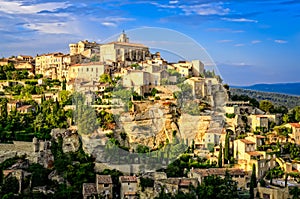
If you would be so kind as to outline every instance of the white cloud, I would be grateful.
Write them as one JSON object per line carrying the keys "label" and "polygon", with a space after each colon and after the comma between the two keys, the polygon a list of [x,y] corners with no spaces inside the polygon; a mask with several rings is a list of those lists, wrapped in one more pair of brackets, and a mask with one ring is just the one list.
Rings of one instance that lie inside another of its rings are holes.
{"label": "white cloud", "polygon": [[253,44],[257,44],[263,42],[259,40],[254,40],[250,42]]}
{"label": "white cloud", "polygon": [[71,22],[55,22],[53,23],[31,23],[23,25],[23,27],[33,30],[35,30],[43,33],[54,34],[72,34],[78,32],[74,27],[77,27]]}
{"label": "white cloud", "polygon": [[164,8],[173,9],[178,7],[175,5],[170,5],[162,4],[155,2],[153,2],[149,3],[160,8]]}
{"label": "white cloud", "polygon": [[275,43],[284,44],[288,42],[289,41],[283,40],[274,40]]}
{"label": "white cloud", "polygon": [[61,8],[66,8],[72,5],[66,2],[50,2],[37,4],[29,5],[25,5],[20,1],[10,1],[0,0],[0,11],[5,13],[12,14],[35,14],[42,11],[54,11]]}
{"label": "white cloud", "polygon": [[136,19],[132,18],[127,18],[115,16],[110,16],[112,17],[97,18],[93,17],[89,19],[92,21],[100,22],[101,24],[102,25],[108,27],[117,27],[119,23],[131,21],[133,21]]}
{"label": "white cloud", "polygon": [[170,3],[168,4],[176,4],[180,2],[177,0],[172,0],[168,2]]}
{"label": "white cloud", "polygon": [[208,30],[206,31],[213,32],[223,32],[238,33],[242,33],[246,31],[242,30],[234,30],[226,28],[209,28],[205,30]]}
{"label": "white cloud", "polygon": [[101,23],[103,26],[110,27],[117,27],[117,24],[112,22],[103,22]]}
{"label": "white cloud", "polygon": [[245,22],[256,23],[259,21],[250,19],[242,18],[223,18],[221,19],[225,21],[236,22]]}
{"label": "white cloud", "polygon": [[233,42],[233,40],[219,40],[216,42],[221,43],[226,43]]}
{"label": "white cloud", "polygon": [[228,8],[224,8],[222,3],[210,3],[208,4],[203,4],[187,6],[186,5],[180,6],[178,7],[180,8],[184,11],[185,15],[190,15],[194,14],[201,15],[225,15],[229,13],[230,11],[230,9]]}

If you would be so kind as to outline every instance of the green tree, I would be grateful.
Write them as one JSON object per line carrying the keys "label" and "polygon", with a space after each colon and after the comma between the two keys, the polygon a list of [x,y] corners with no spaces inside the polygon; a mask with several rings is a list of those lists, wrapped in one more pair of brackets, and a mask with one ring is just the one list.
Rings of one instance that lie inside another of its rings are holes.
{"label": "green tree", "polygon": [[221,168],[222,168],[222,150],[223,152],[222,144],[218,145],[220,146],[218,158],[218,167]]}
{"label": "green tree", "polygon": [[254,188],[258,187],[257,186],[256,171],[256,167],[254,163],[252,167],[252,172],[250,180],[250,199],[254,199]]}
{"label": "green tree", "polygon": [[224,159],[226,162],[227,163],[228,163],[230,159],[229,148],[229,140],[230,136],[228,132],[227,131],[225,139],[224,154]]}
{"label": "green tree", "polygon": [[293,187],[293,188],[289,190],[289,194],[292,195],[292,199],[299,199],[300,197],[300,189],[296,186],[297,187]]}
{"label": "green tree", "polygon": [[259,108],[264,111],[268,113],[272,113],[274,110],[274,105],[272,104],[273,103],[267,100],[261,100],[259,104]]}
{"label": "green tree", "polygon": [[66,90],[66,80],[65,78],[62,82],[62,90]]}
{"label": "green tree", "polygon": [[99,82],[102,83],[107,83],[111,84],[112,82],[111,76],[108,74],[102,74],[99,79]]}

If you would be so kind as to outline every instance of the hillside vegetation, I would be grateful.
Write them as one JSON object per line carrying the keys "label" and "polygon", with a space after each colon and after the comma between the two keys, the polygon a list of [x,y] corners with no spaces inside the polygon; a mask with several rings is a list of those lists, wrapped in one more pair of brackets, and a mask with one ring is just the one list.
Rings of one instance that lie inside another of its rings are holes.
{"label": "hillside vegetation", "polygon": [[257,91],[245,89],[237,88],[230,88],[230,92],[231,96],[234,95],[245,95],[255,99],[259,101],[264,100],[268,100],[272,102],[273,104],[277,105],[281,105],[285,106],[290,109],[296,106],[300,106],[300,96],[295,96],[291,95],[283,94],[268,92]]}

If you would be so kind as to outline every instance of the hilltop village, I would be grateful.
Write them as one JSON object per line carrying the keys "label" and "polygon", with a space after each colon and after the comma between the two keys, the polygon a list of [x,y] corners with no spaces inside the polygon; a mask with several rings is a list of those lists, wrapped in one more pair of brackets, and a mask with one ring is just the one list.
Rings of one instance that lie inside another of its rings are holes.
{"label": "hilltop village", "polygon": [[214,71],[207,70],[201,60],[181,60],[176,63],[170,63],[162,57],[159,52],[151,53],[149,47],[142,44],[131,43],[124,31],[115,42],[100,44],[95,42],[83,41],[69,45],[70,54],[56,53],[39,54],[35,57],[23,55],[0,59],[0,136],[1,198],[122,198],[251,198],[278,199],[299,198],[300,164],[300,106],[289,110],[284,106],[277,106],[266,100],[259,101],[245,96],[231,95],[229,88]]}

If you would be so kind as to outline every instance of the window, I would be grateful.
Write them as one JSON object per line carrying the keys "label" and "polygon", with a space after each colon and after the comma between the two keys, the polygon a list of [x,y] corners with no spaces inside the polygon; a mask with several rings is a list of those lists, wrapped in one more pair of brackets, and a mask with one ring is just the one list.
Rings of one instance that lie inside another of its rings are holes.
{"label": "window", "polygon": [[109,187],[109,184],[104,184],[104,187]]}
{"label": "window", "polygon": [[89,68],[87,68],[86,70],[88,73],[89,69]]}

